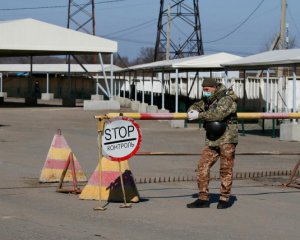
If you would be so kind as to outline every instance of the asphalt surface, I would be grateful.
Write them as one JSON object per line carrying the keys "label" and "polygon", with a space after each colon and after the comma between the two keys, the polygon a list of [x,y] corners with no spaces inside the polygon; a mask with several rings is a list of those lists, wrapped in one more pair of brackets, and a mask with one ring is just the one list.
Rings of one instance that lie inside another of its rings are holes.
{"label": "asphalt surface", "polygon": [[[97,201],[79,200],[77,195],[56,193],[56,184],[39,184],[38,179],[44,163],[54,134],[59,127],[75,154],[87,176],[91,175],[97,165],[97,123],[93,116],[103,113],[95,111],[83,111],[81,107],[65,108],[54,106],[25,107],[21,104],[14,104],[0,108],[0,240],[24,239],[225,239],[298,239],[300,218],[299,203],[300,189],[282,187],[281,183],[287,180],[287,177],[275,177],[239,180],[234,181],[231,209],[222,210],[216,209],[220,181],[211,181],[212,203],[210,209],[187,209],[186,204],[196,199],[197,188],[195,182],[181,182],[137,184],[142,201],[133,205],[131,209],[119,209],[120,203],[108,203],[106,212],[92,210],[99,205]],[[186,152],[199,153],[204,144],[204,132],[194,124],[185,129],[172,129],[167,122],[157,121],[138,121],[141,127],[143,138],[141,151]],[[195,169],[199,156],[134,156],[129,163],[135,178],[195,176]],[[243,172],[292,170],[300,157],[293,155],[283,155],[279,156],[236,156],[235,171]],[[284,142],[256,130],[251,132],[250,126],[246,136],[240,137],[237,152],[281,151],[288,152],[299,152],[299,142]],[[212,169],[212,173],[218,173],[218,163]],[[123,113],[130,110],[122,108]]]}

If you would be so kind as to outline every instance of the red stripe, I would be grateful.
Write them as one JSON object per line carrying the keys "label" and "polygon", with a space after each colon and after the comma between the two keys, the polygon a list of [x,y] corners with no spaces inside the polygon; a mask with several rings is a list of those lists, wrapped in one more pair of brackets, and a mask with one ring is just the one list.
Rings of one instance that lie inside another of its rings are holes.
{"label": "red stripe", "polygon": [[281,119],[288,118],[289,116],[289,114],[287,113],[262,113],[262,117],[266,119],[278,119],[276,118]]}
{"label": "red stripe", "polygon": [[142,113],[140,114],[141,118],[139,119],[144,120],[172,120],[174,118],[174,114],[172,113],[154,113],[156,114],[150,113]]}
{"label": "red stripe", "polygon": [[[120,173],[118,172],[108,171],[104,171],[106,172],[102,172],[102,180],[101,185],[104,187],[110,187],[108,186],[115,187],[119,187],[120,185]],[[99,185],[99,172],[97,171],[95,171],[90,178],[88,182],[88,185],[92,185],[97,186]],[[131,185],[135,184],[133,182],[132,176],[127,174],[125,177],[123,173],[123,177],[124,185]]]}
{"label": "red stripe", "polygon": [[56,133],[51,144],[51,147],[60,148],[69,148],[69,147],[63,135],[58,135]]}
{"label": "red stripe", "polygon": [[[64,169],[67,161],[62,160],[48,159],[47,159],[44,165],[44,168],[51,169]],[[81,171],[81,167],[78,162],[79,161],[75,161],[75,169],[79,170],[80,169]]]}

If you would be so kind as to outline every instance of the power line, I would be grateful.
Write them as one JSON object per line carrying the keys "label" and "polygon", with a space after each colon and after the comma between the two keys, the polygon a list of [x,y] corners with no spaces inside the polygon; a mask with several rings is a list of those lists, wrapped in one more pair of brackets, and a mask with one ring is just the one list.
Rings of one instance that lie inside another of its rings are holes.
{"label": "power line", "polygon": [[265,0],[262,0],[257,6],[249,15],[245,20],[238,25],[235,29],[221,37],[217,39],[211,41],[205,42],[203,43],[211,43],[219,41],[224,39],[231,35],[235,32],[250,19],[251,16],[258,10]]}
{"label": "power line", "polygon": [[[109,36],[117,34],[117,35],[123,32],[127,32],[125,31],[136,29],[136,30],[133,31],[133,32],[137,30],[136,28],[139,28],[146,25],[150,23],[156,22],[157,20],[158,19],[153,19],[148,21],[147,21],[143,23],[129,27],[125,28],[121,30],[116,31],[108,34],[105,34],[104,37],[109,37]],[[131,30],[130,32],[132,32]]]}
{"label": "power line", "polygon": [[294,18],[290,10],[289,9],[288,7],[287,9],[293,22],[298,33],[299,35],[300,33],[300,32],[295,20],[294,19]]}
{"label": "power line", "polygon": [[[26,10],[30,10],[47,9],[62,8],[66,8],[69,6],[65,5],[55,5],[53,6],[44,6],[32,7],[28,7],[12,8],[1,8],[0,11],[15,11]],[[117,2],[126,1],[124,0],[105,0],[107,1],[95,2],[95,5],[98,4],[112,3]],[[77,4],[80,6],[86,4]]]}

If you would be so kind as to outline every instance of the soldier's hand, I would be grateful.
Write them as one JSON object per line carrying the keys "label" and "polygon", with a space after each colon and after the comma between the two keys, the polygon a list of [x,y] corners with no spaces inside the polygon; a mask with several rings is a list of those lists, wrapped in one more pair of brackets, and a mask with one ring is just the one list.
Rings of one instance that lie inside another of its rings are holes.
{"label": "soldier's hand", "polygon": [[199,118],[199,112],[195,110],[190,110],[188,113],[188,119],[190,120],[194,120]]}

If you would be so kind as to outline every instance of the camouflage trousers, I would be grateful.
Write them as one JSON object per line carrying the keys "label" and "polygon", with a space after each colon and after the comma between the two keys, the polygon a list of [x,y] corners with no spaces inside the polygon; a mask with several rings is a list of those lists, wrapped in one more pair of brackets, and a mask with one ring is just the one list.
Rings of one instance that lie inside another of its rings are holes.
{"label": "camouflage trousers", "polygon": [[220,177],[221,181],[220,196],[220,200],[228,201],[230,196],[232,184],[233,170],[234,161],[236,144],[224,144],[217,147],[213,147],[205,146],[202,152],[201,157],[198,164],[198,169],[197,180],[199,191],[199,198],[203,200],[209,200],[209,188],[208,188],[210,176],[210,169],[216,162],[220,157]]}

